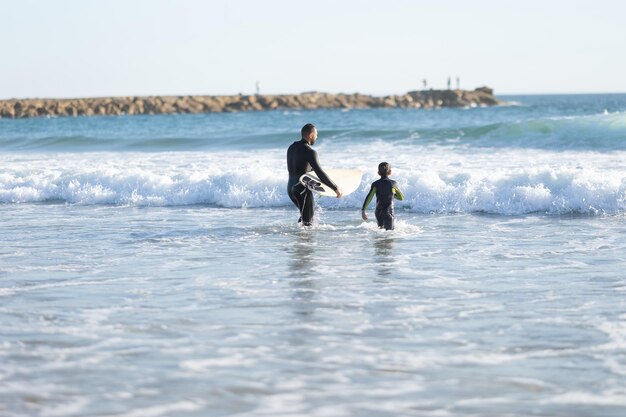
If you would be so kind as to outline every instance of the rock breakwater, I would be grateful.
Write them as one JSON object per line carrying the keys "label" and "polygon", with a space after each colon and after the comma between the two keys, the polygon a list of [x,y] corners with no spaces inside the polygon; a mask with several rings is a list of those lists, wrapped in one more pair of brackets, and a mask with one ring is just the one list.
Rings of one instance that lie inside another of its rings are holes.
{"label": "rock breakwater", "polygon": [[493,89],[482,87],[474,90],[434,90],[412,91],[402,95],[376,96],[358,94],[337,94],[310,92],[294,95],[246,95],[224,96],[155,96],[63,99],[13,99],[0,101],[0,117],[9,118],[114,115],[169,114],[188,114],[218,112],[254,111],[280,109],[361,108],[425,108],[490,106],[504,104],[493,95]]}

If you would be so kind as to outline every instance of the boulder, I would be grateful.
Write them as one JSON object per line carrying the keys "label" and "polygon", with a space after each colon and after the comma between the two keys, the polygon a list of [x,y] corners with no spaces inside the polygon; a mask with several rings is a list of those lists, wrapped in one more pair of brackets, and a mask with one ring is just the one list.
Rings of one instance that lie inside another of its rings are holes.
{"label": "boulder", "polygon": [[7,118],[15,118],[16,116],[15,111],[13,106],[9,106],[7,105],[2,107],[4,108],[0,109],[0,117]]}
{"label": "boulder", "polygon": [[172,105],[174,104],[167,102],[163,102],[157,109],[157,113],[155,114],[173,114],[177,112],[177,109]]}
{"label": "boulder", "polygon": [[68,117],[69,116],[75,117],[78,116],[78,112],[77,108],[72,105],[70,105],[65,108],[65,113]]}
{"label": "boulder", "polygon": [[474,91],[486,94],[490,96],[494,95],[493,94],[493,89],[492,89],[488,87],[485,86],[477,88]]}

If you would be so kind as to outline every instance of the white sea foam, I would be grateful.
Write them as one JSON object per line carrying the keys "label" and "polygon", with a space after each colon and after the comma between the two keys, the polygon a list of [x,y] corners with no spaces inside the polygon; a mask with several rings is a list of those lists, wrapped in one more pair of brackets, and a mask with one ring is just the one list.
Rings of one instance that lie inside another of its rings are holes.
{"label": "white sea foam", "polygon": [[[626,322],[622,321],[618,321],[616,322],[605,322],[599,325],[598,329],[603,332],[609,337],[609,341],[607,343],[600,346],[601,349],[626,349]],[[620,318],[624,321],[624,316]]]}
{"label": "white sea foam", "polygon": [[555,396],[547,400],[541,402],[545,404],[575,404],[582,405],[605,406],[623,407],[626,406],[626,392],[622,391],[606,392],[600,394],[596,394],[588,392],[569,392]]}
{"label": "white sea foam", "polygon": [[85,398],[80,398],[73,401],[52,407],[45,408],[41,411],[40,415],[43,417],[59,417],[78,414],[91,402]]}
{"label": "white sea foam", "polygon": [[41,290],[47,290],[53,288],[82,286],[101,285],[119,281],[119,279],[107,279],[109,280],[95,281],[90,280],[88,281],[72,281],[54,282],[42,284],[33,285],[21,287],[0,287],[0,296],[9,296],[17,293],[34,291]]}
{"label": "white sea foam", "polygon": [[[3,158],[3,169],[0,173],[0,202],[5,204],[59,201],[87,205],[109,204],[147,206],[168,206],[206,204],[230,208],[247,208],[292,206],[286,192],[286,171],[282,155],[272,151],[258,151],[252,154],[237,152],[222,153],[100,154],[64,154],[53,158],[49,155],[33,156],[30,160]],[[566,213],[613,214],[626,212],[626,173],[623,169],[623,155],[575,153],[554,155],[539,151],[521,156],[513,152],[443,155],[440,150],[434,150],[430,158],[406,149],[394,165],[397,169],[396,178],[407,199],[395,204],[398,209],[421,213],[462,213],[481,212],[511,215],[538,212],[556,214]],[[365,171],[359,190],[343,199],[317,198],[321,207],[355,209],[360,207],[370,185],[377,177],[371,173],[375,160],[366,164],[352,151],[344,159],[336,148],[325,148],[329,166],[354,166]]]}
{"label": "white sea foam", "polygon": [[157,417],[167,415],[176,415],[179,413],[187,413],[196,411],[202,408],[205,405],[198,401],[187,400],[183,400],[174,403],[136,409],[132,411],[118,415],[125,417]]}
{"label": "white sea foam", "polygon": [[197,372],[205,372],[211,369],[219,367],[248,367],[253,365],[257,362],[253,359],[247,358],[241,355],[232,355],[225,358],[214,358],[183,361],[180,365],[181,368],[188,371]]}

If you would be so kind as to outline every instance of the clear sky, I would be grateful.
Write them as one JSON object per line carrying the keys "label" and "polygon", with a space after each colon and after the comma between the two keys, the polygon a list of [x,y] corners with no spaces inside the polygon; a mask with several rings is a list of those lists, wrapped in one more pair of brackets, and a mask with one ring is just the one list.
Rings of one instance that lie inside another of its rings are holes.
{"label": "clear sky", "polygon": [[495,88],[496,94],[530,93],[626,92],[626,1],[618,0],[465,0],[318,0],[309,2],[293,0],[54,0],[0,0],[0,98],[116,96],[123,95],[253,94],[258,80],[262,93],[295,93],[312,90],[349,93],[396,94],[420,88],[424,77],[433,88],[445,88],[447,77],[460,77],[462,89],[486,85]]}

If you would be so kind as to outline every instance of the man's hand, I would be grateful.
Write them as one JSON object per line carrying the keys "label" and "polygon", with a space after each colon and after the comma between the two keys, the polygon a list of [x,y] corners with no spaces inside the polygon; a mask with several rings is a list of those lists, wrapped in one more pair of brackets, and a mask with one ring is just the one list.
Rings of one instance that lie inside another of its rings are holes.
{"label": "man's hand", "polygon": [[368,220],[368,216],[366,214],[365,210],[363,210],[362,209],[361,214],[363,221],[367,221]]}
{"label": "man's hand", "polygon": [[337,188],[336,193],[337,198],[341,198],[343,195],[343,191],[339,188]]}

